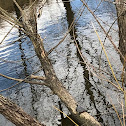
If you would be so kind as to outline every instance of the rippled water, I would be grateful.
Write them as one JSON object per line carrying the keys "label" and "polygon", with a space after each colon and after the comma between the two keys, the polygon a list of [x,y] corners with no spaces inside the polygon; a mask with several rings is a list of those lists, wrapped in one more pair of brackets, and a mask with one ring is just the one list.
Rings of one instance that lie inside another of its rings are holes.
{"label": "rippled water", "polygon": [[[104,125],[109,126],[119,126],[120,124],[118,118],[113,109],[112,104],[114,104],[118,112],[121,114],[121,108],[120,101],[123,97],[121,93],[117,90],[109,83],[100,79],[91,71],[88,68],[83,62],[76,48],[73,38],[73,32],[70,32],[62,44],[61,44],[48,56],[51,60],[55,70],[58,77],[76,100],[84,108],[93,116]],[[62,111],[69,115],[69,113],[67,109],[57,96],[53,95],[50,89],[44,86],[31,85],[27,84],[19,84],[15,88],[2,92],[2,94],[10,98],[23,108],[27,112],[40,121],[48,126],[56,126],[61,124],[61,118],[62,120],[63,126],[72,126],[66,118],[62,119],[60,113],[52,107],[55,106],[59,107],[61,104]],[[16,41],[15,44],[11,44],[11,42],[17,39],[21,35],[17,29],[13,29],[4,42],[0,46],[0,73],[13,77],[18,78],[24,78],[34,72],[40,69],[40,64],[38,59],[35,54],[32,44],[27,37],[22,38],[20,41]],[[51,48],[55,46],[64,36],[67,32],[68,28],[75,17],[77,18],[79,9],[81,8],[82,4],[79,0],[74,0],[69,3],[64,1],[64,3],[60,0],[56,1],[54,0],[48,1],[43,8],[42,15],[38,20],[38,30],[40,34],[44,39],[44,44],[47,51]],[[98,71],[96,72],[106,77],[110,80],[115,83],[104,53],[103,54],[102,48],[91,24],[92,21],[97,30],[102,41],[104,41],[105,37],[104,33],[95,20],[86,8],[85,10],[80,18],[76,23],[74,33],[79,47],[83,55],[87,60],[89,64],[95,67],[91,69]],[[113,22],[116,18],[116,12],[115,7],[112,3],[106,2],[102,2],[98,8],[97,7],[101,0],[89,0],[88,3],[89,6],[95,13],[100,19],[99,20],[106,31],[107,31]],[[120,58],[113,47],[110,42],[106,38],[105,44],[105,48],[113,68],[116,76],[118,80],[121,80],[122,62],[121,64]],[[9,30],[12,27],[2,20],[0,20],[0,40],[2,40],[5,35]],[[2,90],[11,86],[15,84],[16,82],[0,77],[0,89]],[[118,46],[118,27],[116,22],[110,32],[110,34],[114,42]],[[12,126],[12,124],[8,121],[1,115],[0,118],[0,126]],[[41,1],[39,1],[37,7],[41,7]],[[44,73],[41,71],[36,74],[41,75]],[[15,11],[11,11],[12,15],[15,15]]]}

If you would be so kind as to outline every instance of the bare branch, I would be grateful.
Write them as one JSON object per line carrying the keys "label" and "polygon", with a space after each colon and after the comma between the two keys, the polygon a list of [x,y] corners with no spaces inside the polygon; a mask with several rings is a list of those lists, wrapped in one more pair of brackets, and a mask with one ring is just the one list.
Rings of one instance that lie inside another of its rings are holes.
{"label": "bare branch", "polygon": [[[13,85],[8,88],[1,90],[0,91],[1,92],[6,91],[13,88],[18,85],[22,83],[23,82],[19,82]],[[30,82],[32,83],[28,83],[31,84],[44,85],[46,86],[48,84],[44,83],[36,83],[38,82],[34,83]]]}
{"label": "bare branch", "polygon": [[0,17],[4,20],[8,22],[9,24],[14,25],[12,24],[16,22],[15,21],[9,17],[5,16],[1,14],[0,13]]}
{"label": "bare branch", "polygon": [[[19,20],[16,19],[16,21],[13,21],[12,19],[10,19],[10,17],[7,17],[5,14],[3,17],[2,15],[0,15],[3,19],[5,19],[6,21],[9,21],[9,22],[15,23],[12,25],[11,29],[7,33],[4,37],[0,43],[1,45],[3,41],[5,40],[5,38],[7,37],[9,33],[11,32],[12,29],[17,26],[16,25],[20,26],[20,27],[23,27],[21,23],[19,22]],[[21,17],[19,18],[20,19]],[[7,12],[8,13],[8,12]],[[9,14],[8,15],[9,15]],[[5,17],[4,16],[5,16]]]}
{"label": "bare branch", "polygon": [[23,82],[22,79],[18,79],[7,76],[0,73],[0,77],[1,76],[8,79],[17,81],[22,82]]}
{"label": "bare branch", "polygon": [[[4,37],[0,43],[1,44],[15,26],[17,29],[18,27],[16,25],[20,26],[21,28],[23,28],[23,26],[19,20],[20,18],[22,18],[23,15],[25,14],[21,8],[15,0],[13,0],[16,5],[21,12],[22,13],[22,16],[19,17],[19,19],[17,19],[9,14],[9,13],[0,7],[0,10],[4,16],[0,15],[1,17],[8,22],[9,22],[11,25],[12,23],[14,23],[12,27]],[[30,9],[35,4],[36,0],[30,6],[28,9]],[[21,30],[25,33],[27,32],[22,29]],[[11,24],[10,22],[12,22]],[[6,16],[4,17],[4,16]]]}
{"label": "bare branch", "polygon": [[16,1],[17,0],[13,0],[13,1],[20,11],[22,15],[25,15],[24,11],[22,9]]}
{"label": "bare branch", "polygon": [[10,14],[5,10],[0,7],[0,11],[4,16],[8,17],[9,20],[10,18],[14,20],[16,22],[18,23],[16,24],[20,24],[20,25],[22,24],[18,21],[19,20],[14,17],[10,15],[12,14]]}
{"label": "bare branch", "polygon": [[[0,48],[6,47],[11,45],[17,42],[23,38],[27,38],[25,37],[27,36],[23,35],[19,37],[15,40],[13,41],[8,41],[9,44],[2,46],[0,46]],[[11,42],[11,43],[10,44],[10,42]]]}
{"label": "bare branch", "polygon": [[84,5],[86,6],[88,10],[92,15],[95,19],[105,34],[114,47],[116,51],[120,54],[122,58],[126,61],[125,57],[123,55],[120,51],[116,46],[113,41],[112,42],[111,36],[109,36],[103,27],[98,20],[96,16],[91,10],[88,6],[84,1],[85,0],[80,0],[83,4]]}
{"label": "bare branch", "polygon": [[[77,21],[78,21],[82,14],[85,8],[81,8],[78,13],[79,17],[77,17],[79,18],[75,17],[70,26],[67,32],[63,38],[58,44],[48,51],[48,55],[56,48],[63,42],[69,33],[75,25]],[[83,6],[82,5],[82,7],[83,7]],[[77,20],[76,21],[76,19],[77,19]]]}
{"label": "bare branch", "polygon": [[41,80],[45,81],[46,79],[46,77],[39,76],[31,75],[30,78],[33,79]]}
{"label": "bare branch", "polygon": [[[13,26],[15,24],[14,28],[15,26],[18,30],[19,29],[25,33],[25,31],[21,28],[17,27],[19,26],[22,27],[22,25],[14,23],[16,22],[14,21],[13,20],[8,18],[8,17],[5,16],[0,14],[0,17],[7,22]],[[1,41],[0,44],[2,43]],[[19,17],[19,19],[20,19],[20,18]],[[2,41],[3,41],[3,40],[2,39]]]}
{"label": "bare branch", "polygon": [[[8,79],[17,81],[22,83],[23,82],[31,84],[35,84],[42,85],[46,83],[44,83],[43,83],[35,81],[31,81],[27,79],[20,79],[14,78],[4,75],[0,73],[0,77],[1,76]],[[35,76],[36,78],[38,77],[36,76]],[[32,76],[34,76],[33,74]],[[29,77],[28,76],[28,78],[29,78]],[[41,78],[41,77],[40,76],[40,78]],[[43,78],[43,77],[42,76],[42,78]],[[48,84],[46,84],[46,85],[47,85]]]}

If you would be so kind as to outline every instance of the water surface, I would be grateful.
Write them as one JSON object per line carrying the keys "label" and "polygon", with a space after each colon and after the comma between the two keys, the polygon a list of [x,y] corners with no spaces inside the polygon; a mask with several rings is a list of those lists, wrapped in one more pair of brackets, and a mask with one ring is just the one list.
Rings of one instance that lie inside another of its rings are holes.
{"label": "water surface", "polygon": [[[121,108],[120,101],[123,97],[123,95],[109,83],[98,78],[93,72],[93,70],[100,75],[101,78],[106,77],[111,81],[115,83],[110,69],[104,53],[103,54],[102,48],[91,24],[92,21],[97,30],[102,41],[104,41],[105,37],[104,33],[95,20],[86,8],[82,15],[76,23],[74,27],[74,31],[70,32],[62,44],[59,45],[49,56],[53,65],[55,70],[58,77],[76,100],[76,101],[101,123],[106,126],[119,126],[120,124],[117,115],[113,109],[112,104],[114,104],[118,112],[121,114]],[[23,108],[26,112],[30,114],[41,122],[49,126],[56,126],[61,125],[61,119],[64,126],[71,126],[68,120],[56,110],[52,107],[55,106],[60,107],[64,113],[69,114],[67,109],[57,96],[53,95],[50,89],[44,86],[31,85],[27,84],[19,84],[15,88],[2,92],[2,94],[10,98]],[[38,59],[34,51],[31,41],[25,36],[20,40],[16,41],[14,45],[10,43],[15,40],[19,37],[23,35],[20,31],[14,28],[4,41],[0,46],[0,73],[13,77],[18,78],[24,78],[27,76],[40,69],[40,64]],[[42,15],[38,20],[38,31],[44,39],[44,45],[47,51],[48,51],[53,47],[63,38],[75,17],[77,21],[79,9],[82,7],[82,3],[78,0],[74,0],[70,2],[63,2],[60,0],[48,0],[43,8]],[[96,7],[100,4],[100,0],[89,0],[88,4],[92,11],[95,11],[95,14],[100,18],[99,20],[106,31],[107,31],[113,22],[116,18],[116,11],[115,7],[112,3],[106,2],[102,2],[98,8]],[[106,38],[105,45],[104,45],[111,63],[116,75],[117,79],[120,80],[122,71],[122,64],[119,56],[109,41]],[[0,19],[0,40],[2,40],[5,35],[9,30],[12,27],[4,21]],[[16,82],[0,77],[0,90],[7,88],[15,84]],[[118,46],[118,27],[116,22],[110,32],[110,34],[114,42]],[[78,44],[79,48],[91,67],[91,71],[88,67],[83,61],[77,49],[73,38],[73,34],[75,35],[76,41]],[[7,121],[1,114],[0,119],[0,126],[14,126],[8,121]],[[13,3],[11,9],[5,8],[9,10],[11,14],[16,16],[14,9]],[[37,5],[38,9],[43,4],[39,1]],[[39,75],[44,75],[42,70],[36,74]],[[3,2],[1,5],[4,7]]]}

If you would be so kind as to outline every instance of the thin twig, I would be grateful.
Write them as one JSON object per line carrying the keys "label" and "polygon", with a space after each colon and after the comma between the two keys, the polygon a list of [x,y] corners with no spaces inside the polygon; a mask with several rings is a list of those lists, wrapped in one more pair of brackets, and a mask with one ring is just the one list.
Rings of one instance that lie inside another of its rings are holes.
{"label": "thin twig", "polygon": [[[90,67],[91,67],[91,63],[90,66],[88,62],[86,59],[82,54],[81,50],[80,50],[78,45],[76,41],[76,39],[74,33],[74,28],[73,30],[73,35],[75,44],[79,53],[79,54],[84,62],[84,65],[85,63],[87,67],[90,72],[96,77],[101,80],[103,80],[108,82],[112,84],[115,88],[120,89],[117,85],[112,82],[104,76],[101,74],[98,75],[98,72],[96,72],[94,66],[92,66],[92,71]],[[124,90],[123,92],[125,92]]]}
{"label": "thin twig", "polygon": [[25,35],[23,35],[17,38],[17,39],[10,43],[9,42],[11,41],[8,41],[9,44],[2,46],[0,46],[0,48],[6,47],[11,45],[24,38],[26,38]]}
{"label": "thin twig", "polygon": [[94,26],[92,22],[92,25],[97,36],[101,45],[106,57],[111,70],[114,78],[119,87],[119,88],[122,92],[123,90],[120,85],[116,77],[113,69],[107,54],[103,44]]}
{"label": "thin twig", "polygon": [[123,126],[123,124],[121,120],[118,112],[114,104],[112,104],[112,100],[110,96],[109,98],[111,103],[115,111],[120,122],[121,126]]}
{"label": "thin twig", "polygon": [[24,11],[22,9],[19,5],[16,0],[13,0],[13,1],[18,8],[21,13],[21,15],[25,15]]}
{"label": "thin twig", "polygon": [[[58,44],[48,51],[48,56],[54,49],[57,48],[65,39],[74,26],[75,26],[76,23],[79,19],[81,16],[85,8],[84,8],[82,10],[80,9],[77,15],[79,15],[79,17],[77,18],[77,20],[76,20],[76,17],[73,20],[67,32],[63,38]],[[83,6],[81,7],[82,8]],[[76,21],[75,20],[76,20]]]}
{"label": "thin twig", "polygon": [[16,23],[17,21],[17,25],[19,23],[20,24],[19,20],[12,16],[10,15],[12,14],[10,14],[5,10],[0,7],[0,10],[3,15],[9,18],[7,19],[11,19],[10,18],[14,20]]}
{"label": "thin twig", "polygon": [[117,52],[121,55],[122,58],[126,61],[125,57],[123,55],[119,49],[118,49],[114,43],[111,38],[111,36],[109,36],[103,27],[98,20],[96,16],[91,10],[88,6],[84,1],[85,0],[80,0],[83,4],[84,5],[85,5],[88,10],[92,15],[95,19],[105,34],[112,44]]}
{"label": "thin twig", "polygon": [[[0,10],[3,13],[3,15],[5,15],[5,17],[9,17],[6,20],[8,19],[9,21],[14,23],[10,30],[8,32],[4,37],[0,43],[1,44],[11,31],[17,25],[20,26],[21,28],[23,28],[23,26],[19,20],[22,18],[22,16],[26,13],[23,13],[23,11],[19,5],[18,4],[15,0],[13,0],[17,7],[20,8],[20,10],[22,10],[21,12],[22,12],[22,15],[19,17],[19,19],[17,19],[15,17],[12,17],[9,13],[4,10],[4,9],[1,8],[0,6]],[[35,3],[37,0],[34,1],[29,7],[28,9],[30,9]],[[24,33],[26,33],[26,31],[23,30]],[[10,16],[12,19],[10,19]],[[15,22],[13,20],[15,20]],[[12,20],[12,19],[14,19]],[[22,29],[21,30],[22,30]]]}
{"label": "thin twig", "polygon": [[[124,12],[122,12],[114,21],[109,28],[109,30],[108,30],[105,38],[103,44],[105,44],[105,39],[106,41],[107,36],[112,28],[112,27],[115,23],[120,17],[121,16],[122,16]],[[102,55],[102,51],[101,49],[101,54],[99,55]],[[99,17],[99,19],[100,19],[100,18]]]}
{"label": "thin twig", "polygon": [[[26,79],[19,79],[7,76],[0,73],[0,77],[1,76],[8,79],[20,82],[21,84],[23,82],[31,84],[36,84],[43,85],[43,83],[35,81],[30,81]],[[32,74],[32,76],[33,76],[33,75]],[[29,78],[29,77],[28,76],[28,78]],[[40,80],[40,79],[39,78],[39,80]],[[42,79],[41,78],[41,80],[42,80]],[[44,79],[43,78],[43,80],[44,80]]]}
{"label": "thin twig", "polygon": [[[0,17],[4,20],[8,22],[8,23],[12,25],[16,22],[14,20],[9,17],[9,18],[1,14],[0,13]],[[16,25],[16,27],[17,27],[17,26]]]}
{"label": "thin twig", "polygon": [[[13,85],[8,88],[1,90],[0,91],[1,92],[8,90],[22,83],[22,82],[23,81],[19,82]],[[37,71],[31,74],[36,74],[37,73],[41,70],[44,68],[42,68]],[[30,75],[28,76],[23,80],[29,79],[28,78],[32,75]],[[42,85],[44,85],[42,84],[47,85],[46,83],[41,83]]]}
{"label": "thin twig", "polygon": [[123,116],[123,126],[125,126],[125,112],[124,114],[125,111],[123,101],[121,103]]}
{"label": "thin twig", "polygon": [[76,121],[74,121],[67,115],[59,109],[57,107],[53,106],[53,107],[61,113],[62,113],[72,122],[77,126],[80,126],[76,123],[74,122]]}
{"label": "thin twig", "polygon": [[8,79],[17,81],[22,82],[22,79],[18,79],[7,76],[0,73],[0,77],[1,76]]}

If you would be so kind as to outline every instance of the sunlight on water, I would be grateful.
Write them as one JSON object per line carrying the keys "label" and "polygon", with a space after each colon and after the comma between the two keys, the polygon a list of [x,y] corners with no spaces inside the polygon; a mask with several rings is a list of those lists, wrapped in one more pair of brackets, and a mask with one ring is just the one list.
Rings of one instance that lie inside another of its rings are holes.
{"label": "sunlight on water", "polygon": [[[113,109],[111,104],[113,103],[117,108],[118,111],[120,112],[119,100],[122,99],[122,94],[115,89],[111,84],[105,81],[101,80],[94,75],[92,71],[93,69],[102,76],[103,75],[113,82],[115,82],[113,78],[105,56],[102,50],[102,48],[91,24],[93,22],[101,39],[104,43],[105,36],[102,30],[97,23],[91,14],[86,9],[74,27],[76,39],[78,43],[80,49],[83,55],[87,60],[91,67],[91,70],[84,64],[77,50],[73,39],[72,32],[67,36],[63,43],[60,44],[49,56],[55,70],[57,76],[75,99],[82,106],[92,115],[100,121],[103,125],[108,126],[118,126],[120,125],[117,117]],[[52,94],[51,90],[44,86],[31,85],[27,84],[21,84],[10,90],[2,93],[12,99],[19,105],[27,112],[40,121],[48,126],[60,126],[61,122],[67,118],[62,119],[60,113],[53,108],[54,105],[59,107],[59,98]],[[71,1],[71,3],[53,0],[48,0],[48,1],[43,8],[41,17],[37,19],[38,23],[38,31],[44,40],[44,45],[46,50],[49,51],[53,47],[63,38],[67,31],[70,25],[74,18],[78,16],[78,11],[82,4],[79,0],[75,0]],[[31,42],[28,38],[24,38],[20,40],[18,40],[15,44],[5,47],[5,45],[10,44],[12,41],[17,39],[20,35],[18,30],[14,28],[12,32],[8,35],[4,42],[0,46],[0,73],[1,73],[17,78],[24,78],[34,72],[40,69],[40,63],[38,59],[35,54],[33,46]],[[106,2],[102,2],[95,13],[103,27],[104,27],[107,32],[113,22],[116,18],[116,11],[114,6],[110,3]],[[120,57],[111,44],[107,38],[104,44],[109,58],[118,80],[120,80],[122,71],[122,64],[120,60]],[[0,24],[0,42],[9,30],[12,27],[3,21]],[[118,48],[118,26],[116,22],[113,26],[110,32],[112,39]],[[0,77],[0,81],[1,85],[0,88],[1,90],[9,87],[16,83],[16,82],[8,80],[4,78]],[[100,0],[95,1],[91,0],[88,3],[89,7],[94,11],[99,4]],[[12,124],[6,120],[3,116],[0,116],[0,126],[12,126]],[[67,108],[61,103],[62,108],[64,113],[69,114]],[[40,0],[37,5],[38,10],[42,6]],[[43,70],[36,74],[39,75],[43,75]],[[67,126],[68,121],[63,125],[63,126]],[[16,61],[12,63],[10,61]],[[112,103],[110,101],[112,97]]]}

